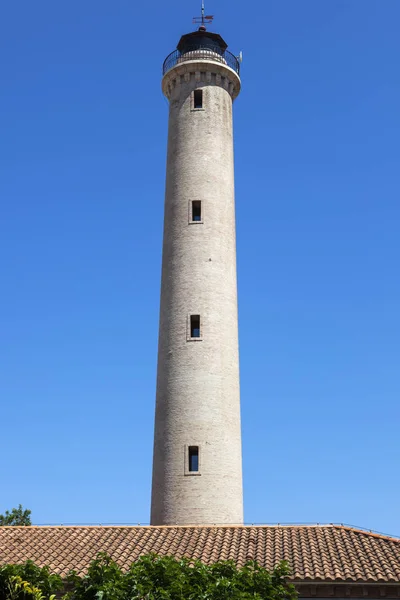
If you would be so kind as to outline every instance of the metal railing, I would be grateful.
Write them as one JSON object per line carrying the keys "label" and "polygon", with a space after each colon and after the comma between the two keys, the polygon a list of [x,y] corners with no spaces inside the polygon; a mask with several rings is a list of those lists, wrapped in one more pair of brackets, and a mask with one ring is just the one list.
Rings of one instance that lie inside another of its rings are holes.
{"label": "metal railing", "polygon": [[[242,526],[269,527],[277,528],[282,527],[297,527],[301,526],[308,527],[315,527],[338,526],[360,531],[376,534],[387,537],[399,539],[400,535],[394,535],[363,527],[344,523],[326,523],[304,522],[264,523],[257,523],[245,522]],[[151,524],[143,522],[139,523],[129,522],[115,523],[90,523],[86,522],[82,523],[48,523],[32,524],[36,527],[128,527],[146,527]],[[230,524],[224,523],[223,524],[216,523],[207,526],[226,527],[233,526],[238,527],[237,523]],[[199,525],[193,524],[188,524],[184,525],[175,525],[181,527],[194,527]]]}
{"label": "metal railing", "polygon": [[226,49],[223,53],[219,47],[202,47],[195,46],[186,48],[183,54],[179,50],[175,50],[167,56],[163,64],[163,76],[169,70],[178,64],[186,61],[201,60],[211,61],[221,63],[231,68],[238,74],[240,73],[240,64],[237,57],[227,50]]}

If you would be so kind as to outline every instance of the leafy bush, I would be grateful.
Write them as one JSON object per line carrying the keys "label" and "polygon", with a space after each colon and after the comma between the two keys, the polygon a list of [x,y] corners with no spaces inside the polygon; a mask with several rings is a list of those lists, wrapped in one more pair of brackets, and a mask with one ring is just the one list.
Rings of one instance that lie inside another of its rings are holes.
{"label": "leafy bush", "polygon": [[223,561],[210,565],[206,565],[197,560],[177,559],[171,556],[161,557],[154,555],[144,556],[132,564],[128,572],[124,574],[116,563],[105,554],[99,554],[89,567],[87,575],[81,578],[72,573],[69,579],[72,590],[69,595],[74,600],[247,600],[296,600],[297,596],[294,586],[286,582],[289,571],[287,563],[282,563],[271,572],[261,567],[255,562],[250,562],[241,568],[237,568],[233,561]]}
{"label": "leafy bush", "polygon": [[222,561],[208,566],[199,561],[185,558],[177,559],[171,556],[161,557],[154,554],[142,557],[125,572],[106,553],[99,553],[96,559],[92,561],[85,576],[81,577],[72,571],[64,583],[58,575],[51,574],[48,567],[39,568],[31,560],[22,565],[7,565],[0,568],[0,600],[54,600],[56,592],[64,588],[68,590],[62,600],[297,600],[297,594],[293,585],[287,582],[289,571],[287,563],[281,563],[271,573],[254,562],[250,562],[238,569],[233,561]]}
{"label": "leafy bush", "polygon": [[0,600],[34,600],[52,599],[55,593],[63,588],[64,584],[60,576],[51,573],[48,567],[39,567],[31,561],[28,561],[21,565],[7,565],[0,567]]}

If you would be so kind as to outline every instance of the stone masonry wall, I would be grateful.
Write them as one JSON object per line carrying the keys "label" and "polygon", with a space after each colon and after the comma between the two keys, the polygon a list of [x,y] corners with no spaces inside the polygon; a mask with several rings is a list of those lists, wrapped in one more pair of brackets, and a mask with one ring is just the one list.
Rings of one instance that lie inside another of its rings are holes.
{"label": "stone masonry wall", "polygon": [[[211,62],[176,65],[164,78],[164,90],[170,101],[163,251],[153,474],[151,520],[152,525],[229,523],[238,525],[243,521],[238,336],[232,112],[232,98],[240,88],[240,80],[231,69]],[[200,446],[199,473],[189,474],[187,460],[188,446]],[[188,340],[190,314],[200,314],[202,339]],[[190,223],[190,203],[194,199],[202,202],[202,222]],[[203,109],[194,109],[193,92],[196,88],[203,90]]]}

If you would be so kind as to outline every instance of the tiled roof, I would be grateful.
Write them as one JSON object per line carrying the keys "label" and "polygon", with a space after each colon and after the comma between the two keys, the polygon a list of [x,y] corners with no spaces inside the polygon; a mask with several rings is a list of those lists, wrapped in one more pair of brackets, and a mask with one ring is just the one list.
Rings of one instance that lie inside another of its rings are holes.
{"label": "tiled roof", "polygon": [[125,569],[141,555],[153,552],[161,555],[188,556],[210,563],[220,560],[232,559],[239,565],[243,565],[247,560],[254,559],[270,570],[282,559],[289,561],[292,572],[291,580],[299,582],[322,581],[326,582],[391,583],[400,583],[400,540],[342,526],[330,525],[316,526],[179,526],[173,527],[79,526],[25,527],[0,527],[0,563],[21,563],[30,558],[39,565],[49,565],[52,571],[65,576],[71,568],[82,574],[99,551],[106,552]]}

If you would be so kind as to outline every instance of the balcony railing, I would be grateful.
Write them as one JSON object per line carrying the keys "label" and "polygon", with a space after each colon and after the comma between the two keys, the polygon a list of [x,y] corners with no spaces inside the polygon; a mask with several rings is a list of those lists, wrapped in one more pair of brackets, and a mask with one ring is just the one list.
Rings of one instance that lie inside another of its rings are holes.
{"label": "balcony railing", "polygon": [[197,46],[192,48],[186,48],[184,53],[181,53],[178,49],[168,55],[163,64],[163,76],[169,70],[178,64],[187,61],[200,60],[204,60],[216,62],[226,65],[232,69],[238,74],[240,74],[240,64],[238,58],[228,51],[221,52],[220,47],[204,47],[202,48]]}

